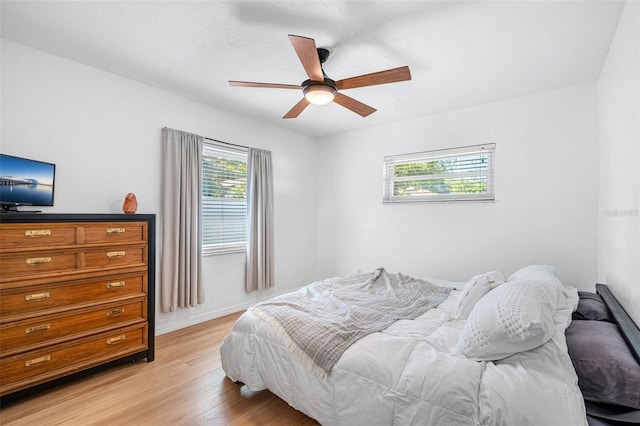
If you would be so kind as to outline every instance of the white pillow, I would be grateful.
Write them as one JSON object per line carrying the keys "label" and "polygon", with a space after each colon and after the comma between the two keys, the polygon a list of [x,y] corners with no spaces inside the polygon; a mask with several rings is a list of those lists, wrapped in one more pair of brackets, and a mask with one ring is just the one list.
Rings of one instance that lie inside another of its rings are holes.
{"label": "white pillow", "polygon": [[467,317],[476,303],[487,293],[493,288],[505,282],[506,278],[505,274],[503,272],[493,271],[487,273],[474,276],[467,282],[462,292],[458,298],[457,303],[455,308],[454,319],[463,319]]}
{"label": "white pillow", "polygon": [[509,277],[508,281],[517,280],[524,280],[551,281],[559,281],[559,274],[557,270],[554,266],[548,265],[530,265],[521,268]]}
{"label": "white pillow", "polygon": [[502,359],[516,353],[532,349],[548,341],[553,335],[555,327],[554,320],[557,298],[555,286],[535,280],[515,280],[509,281],[486,294],[473,308],[465,325],[461,331],[457,345],[452,348],[452,352],[461,354],[470,359],[481,361],[485,360],[489,361]]}

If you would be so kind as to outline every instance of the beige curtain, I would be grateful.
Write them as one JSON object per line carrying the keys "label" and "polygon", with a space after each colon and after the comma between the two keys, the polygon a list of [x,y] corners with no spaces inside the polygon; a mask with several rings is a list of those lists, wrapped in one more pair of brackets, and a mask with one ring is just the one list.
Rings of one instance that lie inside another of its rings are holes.
{"label": "beige curtain", "polygon": [[266,289],[274,286],[274,252],[273,229],[273,186],[271,152],[259,149],[249,148],[247,167],[247,190],[248,228],[246,292]]}
{"label": "beige curtain", "polygon": [[202,279],[202,239],[200,230],[202,217],[201,176],[202,150],[204,137],[168,128],[162,128],[163,154],[163,170],[162,252],[161,273],[161,312],[172,312],[179,308],[188,308],[204,302]]}

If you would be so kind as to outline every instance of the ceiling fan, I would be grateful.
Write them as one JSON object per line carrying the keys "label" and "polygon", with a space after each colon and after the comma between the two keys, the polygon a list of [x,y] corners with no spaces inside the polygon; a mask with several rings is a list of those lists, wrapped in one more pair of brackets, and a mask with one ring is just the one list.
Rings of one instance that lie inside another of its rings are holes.
{"label": "ceiling fan", "polygon": [[275,88],[286,89],[302,89],[304,96],[297,104],[281,118],[285,119],[296,118],[309,104],[322,105],[334,102],[364,117],[376,111],[376,109],[341,93],[340,90],[411,80],[411,74],[408,66],[401,67],[334,81],[326,76],[321,65],[326,61],[330,53],[327,49],[317,48],[314,39],[295,35],[288,35],[290,40],[309,78],[298,85],[250,82],[229,80],[229,84],[234,87]]}

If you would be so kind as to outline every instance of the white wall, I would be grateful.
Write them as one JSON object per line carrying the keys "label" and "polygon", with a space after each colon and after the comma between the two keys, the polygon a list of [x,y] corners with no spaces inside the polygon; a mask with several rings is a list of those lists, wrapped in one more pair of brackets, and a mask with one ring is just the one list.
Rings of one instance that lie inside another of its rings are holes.
{"label": "white wall", "polygon": [[[265,125],[156,88],[92,68],[2,39],[1,64],[2,111],[0,150],[4,153],[56,163],[55,207],[42,209],[47,213],[120,213],[124,196],[129,192],[136,193],[139,204],[138,213],[157,213],[158,229],[161,223],[161,128],[166,126],[229,142],[272,150],[274,163],[276,288],[266,292],[246,294],[244,290],[244,255],[234,255],[204,258],[204,277],[207,289],[206,303],[196,308],[157,316],[157,332],[161,333],[242,309],[259,299],[300,286],[318,278],[316,266],[317,207],[313,188],[317,187],[316,164],[316,141],[310,138]],[[160,238],[156,258],[160,260]]]}
{"label": "white wall", "polygon": [[[436,115],[325,138],[319,141],[319,178],[321,185],[319,203],[319,262],[322,276],[336,275],[383,266],[392,271],[415,275],[464,280],[475,274],[495,269],[510,272],[524,265],[538,263],[553,264],[559,269],[564,284],[592,290],[596,279],[597,246],[597,86],[588,84]],[[382,204],[382,166],[383,156],[484,143],[496,143],[495,202]]]}
{"label": "white wall", "polygon": [[598,279],[609,286],[636,323],[640,325],[640,138],[640,3],[629,1],[624,8],[599,81],[600,161],[600,175]]}

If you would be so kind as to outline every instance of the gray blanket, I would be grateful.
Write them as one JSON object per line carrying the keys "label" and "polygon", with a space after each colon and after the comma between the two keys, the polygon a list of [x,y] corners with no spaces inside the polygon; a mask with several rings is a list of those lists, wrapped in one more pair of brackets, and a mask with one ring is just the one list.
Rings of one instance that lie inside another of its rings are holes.
{"label": "gray blanket", "polygon": [[366,274],[356,274],[319,281],[309,285],[297,291],[276,297],[252,307],[252,312],[269,322],[276,330],[290,349],[303,360],[310,370],[322,378],[326,377],[344,352],[355,342],[366,335],[383,330],[396,321],[402,319],[413,319],[439,304],[447,298],[450,289],[436,286],[426,281],[400,274],[387,273],[382,267],[373,272]]}

